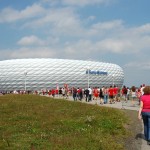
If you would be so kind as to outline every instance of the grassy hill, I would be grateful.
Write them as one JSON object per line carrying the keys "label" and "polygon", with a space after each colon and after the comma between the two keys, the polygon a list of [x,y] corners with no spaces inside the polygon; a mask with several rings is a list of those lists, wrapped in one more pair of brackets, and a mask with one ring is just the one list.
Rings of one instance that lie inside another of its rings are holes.
{"label": "grassy hill", "polygon": [[84,104],[79,102],[73,102],[65,100],[53,99],[46,97],[39,96],[33,95],[7,95],[3,96],[0,96],[0,149],[5,150],[70,150],[121,150],[125,149],[125,140],[130,135],[125,127],[129,121],[125,115],[123,111],[111,108],[101,107],[100,106]]}

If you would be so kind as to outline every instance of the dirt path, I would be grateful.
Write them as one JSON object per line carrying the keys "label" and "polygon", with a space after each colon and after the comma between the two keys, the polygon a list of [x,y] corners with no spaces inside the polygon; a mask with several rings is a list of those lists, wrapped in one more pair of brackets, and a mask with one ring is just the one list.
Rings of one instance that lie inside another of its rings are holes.
{"label": "dirt path", "polygon": [[123,110],[129,118],[131,121],[129,125],[127,127],[131,132],[132,130],[132,134],[131,137],[126,140],[126,149],[129,150],[150,150],[150,146],[148,145],[147,144],[147,143],[144,138],[143,129],[143,125],[142,121],[138,120],[137,116],[138,114],[138,112],[137,111],[129,110]]}

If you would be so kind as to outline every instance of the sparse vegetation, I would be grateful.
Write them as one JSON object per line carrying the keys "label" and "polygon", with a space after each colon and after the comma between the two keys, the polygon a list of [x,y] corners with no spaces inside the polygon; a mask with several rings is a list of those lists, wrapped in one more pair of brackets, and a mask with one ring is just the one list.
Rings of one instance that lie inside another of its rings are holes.
{"label": "sparse vegetation", "polygon": [[125,140],[129,135],[125,125],[128,121],[123,111],[111,108],[101,107],[93,105],[89,105],[78,102],[73,102],[45,97],[33,95],[6,95],[0,97],[0,149],[5,150],[70,150],[121,150],[125,149]]}

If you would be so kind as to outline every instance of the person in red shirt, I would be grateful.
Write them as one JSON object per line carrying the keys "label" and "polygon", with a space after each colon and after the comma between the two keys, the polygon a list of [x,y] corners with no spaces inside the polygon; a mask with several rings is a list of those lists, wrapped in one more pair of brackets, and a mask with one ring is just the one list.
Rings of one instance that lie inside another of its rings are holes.
{"label": "person in red shirt", "polygon": [[127,101],[127,93],[128,91],[125,85],[124,85],[122,89],[122,95],[125,101],[126,103]]}
{"label": "person in red shirt", "polygon": [[99,95],[97,87],[96,86],[93,90],[94,99],[96,104],[97,104],[97,99]]}
{"label": "person in red shirt", "polygon": [[144,127],[144,131],[145,139],[147,140],[147,144],[150,145],[150,86],[147,86],[143,89],[144,95],[141,96],[141,100],[140,105],[138,116],[139,119],[143,119]]}
{"label": "person in red shirt", "polygon": [[77,99],[80,100],[80,88],[78,86],[77,91]]}
{"label": "person in red shirt", "polygon": [[114,96],[113,98],[114,92],[114,90],[111,85],[108,91],[109,95],[109,101],[111,105],[113,101]]}
{"label": "person in red shirt", "polygon": [[55,89],[52,89],[51,93],[54,99],[55,95]]}

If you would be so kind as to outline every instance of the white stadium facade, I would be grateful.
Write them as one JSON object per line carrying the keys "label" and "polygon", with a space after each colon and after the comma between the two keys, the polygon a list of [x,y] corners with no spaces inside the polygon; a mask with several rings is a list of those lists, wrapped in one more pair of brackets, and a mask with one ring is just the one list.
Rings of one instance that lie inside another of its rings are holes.
{"label": "white stadium facade", "polygon": [[0,61],[0,90],[2,91],[25,90],[29,90],[31,91],[36,90],[56,88],[56,86],[63,87],[65,83],[66,84],[70,87],[74,87],[87,88],[88,86],[93,87],[100,87],[105,86],[116,85],[120,87],[123,85],[124,80],[124,76],[123,69],[119,66],[115,64],[109,63],[89,61],[75,60],[61,59],[41,58],[37,58],[35,59],[18,59],[6,60]]}

